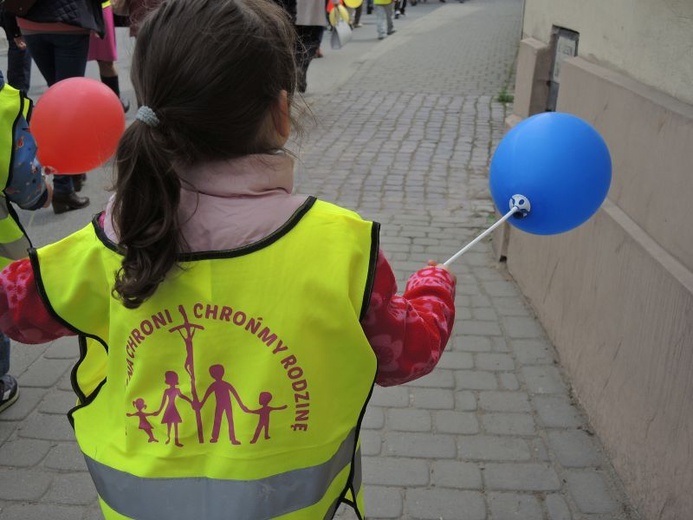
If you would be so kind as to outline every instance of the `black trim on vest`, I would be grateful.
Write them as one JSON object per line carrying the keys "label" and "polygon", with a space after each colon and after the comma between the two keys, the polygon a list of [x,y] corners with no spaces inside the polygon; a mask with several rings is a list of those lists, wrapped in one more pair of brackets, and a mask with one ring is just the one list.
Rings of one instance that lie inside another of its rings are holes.
{"label": "black trim on vest", "polygon": [[379,254],[380,246],[379,236],[380,234],[380,224],[377,222],[372,222],[371,237],[371,246],[369,266],[364,292],[359,321],[363,320],[367,313],[368,312],[373,289],[376,268]]}
{"label": "black trim on vest", "polygon": [[105,382],[105,379],[95,390],[89,397],[85,395],[77,383],[77,372],[86,355],[86,337],[93,339],[102,345],[104,349],[108,352],[108,346],[99,338],[95,336],[86,334],[62,318],[55,310],[51,304],[49,299],[42,279],[39,260],[36,249],[32,247],[28,251],[29,257],[34,274],[35,281],[39,295],[49,313],[55,320],[65,327],[74,332],[78,335],[80,351],[80,358],[73,367],[71,373],[71,384],[74,391],[81,403],[68,412],[68,418],[74,429],[72,414],[76,409],[89,403],[94,399]]}
{"label": "black trim on vest", "polygon": [[[358,505],[357,492],[353,486],[353,482],[355,467],[355,460],[357,456],[358,446],[360,440],[361,428],[363,420],[375,386],[375,379],[377,375],[377,367],[374,375],[374,379],[371,385],[369,393],[363,405],[356,427],[356,437],[354,445],[354,451],[351,458],[350,469],[350,473],[347,479],[345,487],[339,496],[338,503],[343,503],[351,507],[357,516],[359,520],[364,520],[363,512],[359,510]],[[354,501],[347,500],[345,497],[349,490],[351,490]],[[363,476],[362,478],[361,489],[363,489]]]}
{"label": "black trim on vest", "polygon": [[42,279],[37,250],[33,247],[28,250],[29,258],[33,269],[35,281],[39,295],[50,314],[57,322],[79,335],[83,335],[83,332],[76,328],[71,324],[62,318],[55,310],[51,304],[49,299]]}
{"label": "black trim on vest", "polygon": [[[205,251],[189,253],[180,253],[177,257],[177,262],[186,262],[202,260],[233,258],[243,256],[258,251],[267,247],[281,238],[291,231],[301,220],[306,213],[310,210],[317,200],[315,196],[309,196],[306,200],[281,227],[266,237],[258,241],[235,249],[215,251]],[[107,237],[105,232],[99,225],[99,215],[96,215],[92,221],[97,236],[104,246],[113,251],[122,255],[122,252],[118,245],[116,244]]]}

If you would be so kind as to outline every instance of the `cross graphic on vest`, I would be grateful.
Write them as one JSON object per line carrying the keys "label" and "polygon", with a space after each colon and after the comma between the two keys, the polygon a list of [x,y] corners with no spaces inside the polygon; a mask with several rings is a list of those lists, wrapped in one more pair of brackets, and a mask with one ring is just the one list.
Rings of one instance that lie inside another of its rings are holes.
{"label": "cross graphic on vest", "polygon": [[179,311],[183,317],[184,323],[168,330],[172,332],[178,331],[184,340],[186,348],[186,352],[185,369],[189,375],[191,380],[191,385],[192,403],[196,418],[198,437],[199,443],[204,443],[204,435],[200,402],[197,394],[193,350],[193,336],[197,330],[204,330],[204,326],[190,323],[183,305],[178,306]]}

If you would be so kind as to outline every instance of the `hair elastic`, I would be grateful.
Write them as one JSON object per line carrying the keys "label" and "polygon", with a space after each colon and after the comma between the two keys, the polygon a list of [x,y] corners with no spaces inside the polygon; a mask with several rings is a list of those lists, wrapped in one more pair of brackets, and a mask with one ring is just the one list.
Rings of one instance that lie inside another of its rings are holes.
{"label": "hair elastic", "polygon": [[141,121],[145,124],[150,127],[156,127],[161,123],[153,109],[145,105],[141,105],[136,114],[135,119]]}

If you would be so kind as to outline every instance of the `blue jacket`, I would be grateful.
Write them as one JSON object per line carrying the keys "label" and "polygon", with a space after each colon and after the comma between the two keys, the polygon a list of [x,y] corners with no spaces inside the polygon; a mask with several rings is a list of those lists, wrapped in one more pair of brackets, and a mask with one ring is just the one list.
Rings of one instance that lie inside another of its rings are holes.
{"label": "blue jacket", "polygon": [[23,18],[34,22],[45,23],[52,23],[59,22],[94,31],[102,38],[104,34],[104,24],[101,0],[37,0]]}

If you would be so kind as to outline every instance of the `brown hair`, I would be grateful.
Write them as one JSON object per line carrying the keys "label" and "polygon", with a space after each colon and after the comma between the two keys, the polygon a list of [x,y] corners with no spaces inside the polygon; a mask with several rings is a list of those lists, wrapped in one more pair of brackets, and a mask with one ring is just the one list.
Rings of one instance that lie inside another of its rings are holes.
{"label": "brown hair", "polygon": [[270,113],[282,90],[287,91],[291,100],[296,84],[296,69],[294,59],[294,29],[285,12],[270,0],[166,0],[143,21],[137,40],[133,57],[131,76],[139,104],[151,107],[160,123],[152,127],[137,119],[125,132],[116,153],[117,171],[113,209],[113,219],[124,258],[115,279],[114,294],[127,308],[135,308],[152,295],[174,265],[183,245],[179,234],[178,209],[181,185],[175,170],[202,161],[221,160],[248,154],[275,152],[274,140],[268,136],[266,126]]}

